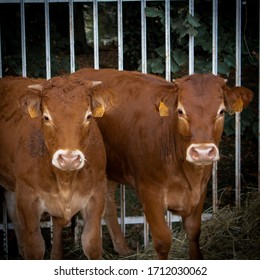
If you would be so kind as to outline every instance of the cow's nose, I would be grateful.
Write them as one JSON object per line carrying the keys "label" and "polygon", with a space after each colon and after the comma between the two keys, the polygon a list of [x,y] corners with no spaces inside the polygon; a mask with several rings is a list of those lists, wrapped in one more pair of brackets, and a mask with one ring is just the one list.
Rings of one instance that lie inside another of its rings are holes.
{"label": "cow's nose", "polygon": [[216,161],[219,160],[219,151],[216,145],[212,143],[205,143],[201,144],[194,144],[190,145],[188,149],[187,148],[187,153],[186,157],[187,161],[191,162],[198,165],[206,165]]}
{"label": "cow's nose", "polygon": [[82,152],[78,150],[57,150],[53,156],[52,161],[52,163],[53,165],[60,169],[65,170],[71,171],[81,169],[84,165],[85,158]]}

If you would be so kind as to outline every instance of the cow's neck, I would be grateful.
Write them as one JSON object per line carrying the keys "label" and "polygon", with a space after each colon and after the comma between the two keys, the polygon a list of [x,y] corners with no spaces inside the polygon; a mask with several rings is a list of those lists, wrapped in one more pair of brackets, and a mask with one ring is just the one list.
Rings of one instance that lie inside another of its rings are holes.
{"label": "cow's neck", "polygon": [[74,183],[78,171],[65,171],[55,170],[55,173],[57,181],[58,191],[60,196],[64,201],[65,204],[69,204],[72,198],[72,197],[74,190],[74,186],[73,181]]}
{"label": "cow's neck", "polygon": [[188,181],[191,192],[199,199],[199,198],[204,191],[211,174],[212,166],[213,165],[200,165],[202,166],[195,165],[186,161],[184,161],[182,165],[183,165],[183,171],[187,180]]}

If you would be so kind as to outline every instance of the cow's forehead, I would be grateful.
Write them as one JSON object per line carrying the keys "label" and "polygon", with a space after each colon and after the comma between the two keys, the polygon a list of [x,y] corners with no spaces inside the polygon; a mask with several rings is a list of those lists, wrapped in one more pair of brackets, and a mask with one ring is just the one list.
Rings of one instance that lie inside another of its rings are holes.
{"label": "cow's forehead", "polygon": [[179,85],[179,92],[178,96],[179,102],[187,109],[204,108],[208,110],[212,109],[213,110],[218,108],[224,101],[224,99],[222,87],[224,82],[222,84],[220,78],[213,75],[195,75],[192,77],[182,81]]}
{"label": "cow's forehead", "polygon": [[58,106],[77,106],[82,107],[79,105],[85,105],[89,103],[89,97],[88,97],[86,89],[83,87],[76,87],[69,90],[67,90],[63,88],[59,88],[53,87],[47,91],[44,97],[44,103],[49,106],[53,107]]}
{"label": "cow's forehead", "polygon": [[44,97],[42,102],[43,112],[47,114],[49,118],[56,122],[62,119],[63,121],[72,119],[75,121],[82,121],[87,111],[91,109],[90,99],[85,89],[80,87],[78,88],[71,89],[67,91],[62,88],[58,88],[53,87],[47,91]]}

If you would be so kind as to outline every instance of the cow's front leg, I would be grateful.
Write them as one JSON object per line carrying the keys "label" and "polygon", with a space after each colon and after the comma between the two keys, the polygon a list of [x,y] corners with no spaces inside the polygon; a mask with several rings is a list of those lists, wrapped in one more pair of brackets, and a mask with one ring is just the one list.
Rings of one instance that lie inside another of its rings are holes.
{"label": "cow's front leg", "polygon": [[201,217],[206,193],[206,189],[201,197],[199,204],[192,214],[187,217],[183,217],[183,223],[184,229],[187,235],[187,237],[189,241],[189,251],[190,259],[203,259],[203,256],[201,252],[200,247],[199,241],[201,228]]}
{"label": "cow's front leg", "polygon": [[104,209],[105,197],[105,193],[102,191],[97,191],[90,197],[86,207],[82,213],[83,218],[84,222],[83,231],[81,237],[82,246],[84,253],[88,259],[102,259],[102,246],[101,225],[101,221]]}
{"label": "cow's front leg", "polygon": [[25,185],[18,185],[16,189],[17,198],[16,202],[17,210],[17,216],[19,223],[21,227],[22,238],[24,247],[24,259],[43,259],[45,251],[45,243],[41,233],[40,224],[40,220],[42,212],[39,199],[35,194],[32,188]]}
{"label": "cow's front leg", "polygon": [[63,253],[63,245],[62,234],[63,226],[58,218],[54,217],[52,217],[53,225],[53,240],[51,254],[51,259],[56,260],[62,259]]}
{"label": "cow's front leg", "polygon": [[165,210],[163,206],[163,200],[157,195],[153,194],[148,196],[146,192],[146,195],[142,197],[144,212],[150,227],[153,243],[159,260],[160,259],[168,259],[168,255],[171,247],[172,239],[172,234],[165,220]]}
{"label": "cow's front leg", "polygon": [[18,248],[20,256],[24,258],[23,242],[22,237],[21,227],[18,221],[16,210],[16,196],[15,192],[5,190],[5,198],[7,207],[8,215],[12,222],[14,226],[16,238],[17,240]]}

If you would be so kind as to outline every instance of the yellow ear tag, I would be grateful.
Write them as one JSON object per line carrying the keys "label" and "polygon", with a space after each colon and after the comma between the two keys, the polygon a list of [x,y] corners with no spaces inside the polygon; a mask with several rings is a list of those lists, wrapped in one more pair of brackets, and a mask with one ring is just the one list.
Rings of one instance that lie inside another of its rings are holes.
{"label": "yellow ear tag", "polygon": [[93,114],[94,117],[102,117],[104,114],[105,110],[103,106],[101,105],[99,106],[95,109],[95,110]]}
{"label": "yellow ear tag", "polygon": [[241,112],[243,109],[243,102],[240,96],[232,106],[233,111],[236,112]]}
{"label": "yellow ear tag", "polygon": [[31,118],[35,118],[40,116],[39,115],[37,111],[36,111],[34,107],[30,106],[28,106],[28,112]]}
{"label": "yellow ear tag", "polygon": [[161,101],[160,102],[159,109],[159,113],[161,117],[169,116],[169,110],[167,106]]}

